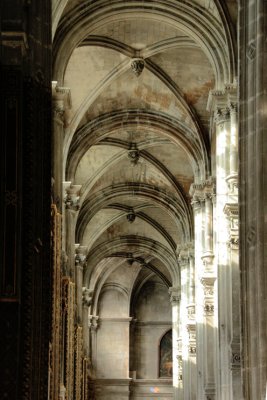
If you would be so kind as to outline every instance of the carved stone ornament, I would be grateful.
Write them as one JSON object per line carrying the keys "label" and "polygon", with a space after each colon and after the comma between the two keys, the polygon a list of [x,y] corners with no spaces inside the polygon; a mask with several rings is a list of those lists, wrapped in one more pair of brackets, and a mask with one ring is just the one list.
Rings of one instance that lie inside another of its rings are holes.
{"label": "carved stone ornament", "polygon": [[204,307],[204,315],[207,316],[213,316],[214,314],[214,304],[212,303],[205,302]]}
{"label": "carved stone ornament", "polygon": [[65,188],[65,192],[64,201],[66,209],[80,210],[79,209],[79,205],[80,193],[81,185],[72,185],[71,182],[65,182],[65,187],[68,183],[70,185],[66,187]]}
{"label": "carved stone ornament", "polygon": [[191,304],[187,306],[187,316],[189,320],[195,320],[195,304]]}
{"label": "carved stone ornament", "polygon": [[189,344],[188,349],[188,353],[189,351],[190,356],[196,356],[196,345],[190,344]]}
{"label": "carved stone ornament", "polygon": [[209,277],[202,277],[201,280],[201,284],[202,282],[205,297],[213,297],[214,295],[214,287],[215,277],[211,276],[212,277],[208,276]]}
{"label": "carved stone ornament", "polygon": [[251,61],[255,59],[256,55],[256,43],[254,39],[253,41],[251,41],[248,45],[247,50],[246,54],[247,52],[247,58]]}
{"label": "carved stone ornament", "polygon": [[235,174],[228,175],[226,179],[227,187],[228,185],[228,190],[229,194],[233,196],[234,195],[238,196],[238,174],[235,173]]}
{"label": "carved stone ornament", "polygon": [[181,293],[179,289],[175,288],[170,288],[169,290],[170,298],[170,302],[174,304],[178,303],[181,299]]}
{"label": "carved stone ornament", "polygon": [[80,264],[82,266],[86,262],[87,248],[86,246],[74,245],[77,246],[75,250],[75,263],[76,265]]}
{"label": "carved stone ornament", "polygon": [[132,60],[131,64],[131,68],[135,75],[138,77],[140,76],[144,68],[145,64],[145,63],[144,59],[140,58],[136,58]]}
{"label": "carved stone ornament", "polygon": [[234,338],[231,344],[230,352],[231,358],[231,369],[239,369],[241,366],[241,362],[240,345],[239,338]]}
{"label": "carved stone ornament", "polygon": [[197,183],[193,183],[190,188],[190,192],[189,193],[192,198],[192,205],[194,205],[194,203],[203,202],[207,199],[212,199],[215,197],[216,193],[216,187],[215,178],[213,177],[209,177],[209,179]]}
{"label": "carved stone ornament", "polygon": [[133,209],[131,209],[131,210],[127,215],[127,219],[129,223],[133,223],[135,221],[136,217],[136,216]]}
{"label": "carved stone ornament", "polygon": [[93,291],[85,287],[83,287],[82,292],[82,299],[83,305],[89,307],[91,304],[92,303]]}
{"label": "carved stone ornament", "polygon": [[215,115],[215,120],[216,124],[220,125],[230,120],[230,108],[228,107],[225,107],[221,108],[217,108],[217,111]]}
{"label": "carved stone ornament", "polygon": [[138,148],[137,147],[136,143],[131,143],[128,152],[128,157],[133,165],[136,165],[138,162],[140,157],[140,153]]}
{"label": "carved stone ornament", "polygon": [[93,330],[97,330],[98,326],[98,323],[99,317],[97,316],[90,315],[89,318],[88,326]]}
{"label": "carved stone ornament", "polygon": [[238,204],[236,203],[227,203],[224,208],[224,212],[227,216],[230,224],[229,231],[229,238],[228,243],[231,249],[238,249],[239,247],[239,233],[238,218],[239,214],[238,209]]}

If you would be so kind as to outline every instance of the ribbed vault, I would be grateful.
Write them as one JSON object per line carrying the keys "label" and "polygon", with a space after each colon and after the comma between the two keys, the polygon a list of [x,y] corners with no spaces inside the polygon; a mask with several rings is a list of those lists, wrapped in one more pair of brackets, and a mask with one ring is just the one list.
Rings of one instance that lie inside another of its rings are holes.
{"label": "ribbed vault", "polygon": [[[70,269],[76,248],[76,263],[82,262],[83,277],[80,286],[89,293],[89,315],[92,321],[99,318],[105,327],[110,313],[119,320],[141,316],[145,306],[140,299],[159,288],[164,303],[168,293],[179,293],[183,284],[181,280],[181,248],[194,241],[194,226],[190,192],[190,187],[208,179],[211,175],[214,147],[211,136],[213,120],[207,107],[210,93],[220,93],[227,84],[235,83],[236,68],[231,27],[226,24],[230,13],[217,1],[186,1],[166,0],[138,1],[100,0],[87,2],[58,0],[54,6],[54,61],[53,74],[58,93],[68,93],[68,104],[64,104],[64,132],[62,154],[62,162],[66,210],[65,241],[62,248],[68,253],[66,264]],[[94,374],[102,379],[107,372],[102,365]],[[103,328],[97,340],[105,347]],[[169,330],[169,313],[161,322]],[[112,311],[109,301],[113,298],[118,300]],[[152,299],[147,299],[154,312]]]}

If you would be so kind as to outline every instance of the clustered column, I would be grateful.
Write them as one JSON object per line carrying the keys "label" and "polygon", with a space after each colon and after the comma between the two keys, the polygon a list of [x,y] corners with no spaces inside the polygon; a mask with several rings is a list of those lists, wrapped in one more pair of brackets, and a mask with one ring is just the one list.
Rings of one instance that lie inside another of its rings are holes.
{"label": "clustered column", "polygon": [[203,182],[193,184],[191,188],[191,194],[193,198],[192,204],[194,209],[195,227],[195,260],[196,278],[195,285],[196,291],[195,296],[196,306],[195,310],[196,314],[196,343],[197,365],[197,399],[207,399],[214,400],[216,395],[216,388],[215,367],[217,338],[215,313],[216,305],[216,299],[215,295],[216,287],[216,270],[214,261],[213,242],[213,202],[215,191],[215,186],[213,178],[210,178]]}
{"label": "clustered column", "polygon": [[183,386],[183,398],[189,400],[196,399],[196,387],[195,382],[196,378],[195,374],[196,370],[196,348],[195,339],[196,335],[195,326],[195,308],[194,299],[195,285],[194,256],[192,242],[179,247],[179,264],[181,272],[181,294],[180,317],[180,336],[179,345],[180,343],[179,353],[181,368],[180,366]]}

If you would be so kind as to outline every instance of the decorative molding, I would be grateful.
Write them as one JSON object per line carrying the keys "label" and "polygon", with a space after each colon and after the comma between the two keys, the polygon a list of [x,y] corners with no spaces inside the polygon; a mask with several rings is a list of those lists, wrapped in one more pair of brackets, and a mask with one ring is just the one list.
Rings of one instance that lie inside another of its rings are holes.
{"label": "decorative molding", "polygon": [[27,35],[25,32],[21,31],[2,31],[1,34],[1,43],[3,47],[9,47],[15,49],[20,47],[21,55],[25,56],[29,48],[28,40]]}

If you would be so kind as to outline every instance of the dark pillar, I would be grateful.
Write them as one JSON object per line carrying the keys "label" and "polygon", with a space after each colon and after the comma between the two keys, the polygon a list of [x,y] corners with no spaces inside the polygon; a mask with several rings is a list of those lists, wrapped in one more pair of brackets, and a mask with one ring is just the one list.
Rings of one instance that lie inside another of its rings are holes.
{"label": "dark pillar", "polygon": [[50,1],[44,0],[2,0],[0,12],[1,26],[1,109],[0,161],[1,165],[0,206],[0,266],[1,270],[0,281],[1,342],[0,346],[1,372],[0,399],[48,399],[48,359],[51,322],[50,218],[51,188],[51,68]]}

